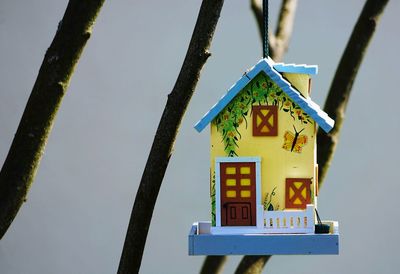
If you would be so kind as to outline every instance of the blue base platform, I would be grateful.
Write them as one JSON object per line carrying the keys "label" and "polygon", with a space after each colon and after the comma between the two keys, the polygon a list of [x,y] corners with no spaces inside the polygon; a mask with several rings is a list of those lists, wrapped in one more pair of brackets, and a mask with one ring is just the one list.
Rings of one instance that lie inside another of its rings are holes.
{"label": "blue base platform", "polygon": [[257,234],[235,235],[215,235],[207,233],[198,233],[199,229],[198,223],[194,223],[190,231],[189,238],[189,255],[282,255],[311,254],[315,255],[320,254],[339,254],[339,233],[321,234]]}

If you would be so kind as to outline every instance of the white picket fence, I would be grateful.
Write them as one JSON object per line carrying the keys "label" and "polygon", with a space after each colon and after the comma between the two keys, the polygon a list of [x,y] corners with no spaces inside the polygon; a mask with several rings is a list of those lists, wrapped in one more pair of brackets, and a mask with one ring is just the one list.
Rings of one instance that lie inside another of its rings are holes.
{"label": "white picket fence", "polygon": [[264,228],[267,233],[314,233],[314,205],[310,204],[306,206],[306,210],[295,210],[273,211],[264,211]]}

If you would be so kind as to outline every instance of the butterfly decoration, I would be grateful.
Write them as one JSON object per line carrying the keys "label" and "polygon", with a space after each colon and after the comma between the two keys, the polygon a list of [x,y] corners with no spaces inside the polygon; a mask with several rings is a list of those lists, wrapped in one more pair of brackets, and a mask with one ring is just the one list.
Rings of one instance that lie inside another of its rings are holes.
{"label": "butterfly decoration", "polygon": [[306,135],[300,135],[300,134],[304,129],[304,128],[298,132],[297,131],[294,125],[293,126],[295,133],[294,135],[291,131],[286,131],[284,135],[284,143],[282,147],[283,148],[288,151],[299,153],[303,152],[302,151],[302,147],[307,144],[308,138]]}

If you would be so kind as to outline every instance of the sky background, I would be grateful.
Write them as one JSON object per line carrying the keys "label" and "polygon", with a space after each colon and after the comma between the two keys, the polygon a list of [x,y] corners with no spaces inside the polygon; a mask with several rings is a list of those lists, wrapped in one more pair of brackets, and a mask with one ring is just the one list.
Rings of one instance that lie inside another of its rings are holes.
{"label": "sky background", "polygon": [[[116,273],[134,198],[161,113],[181,67],[200,6],[201,0],[139,1],[106,1],[95,25],[92,37],[87,44],[60,109],[35,181],[24,204],[8,232],[0,243],[0,274],[21,274]],[[273,256],[266,268],[266,273],[382,273],[396,273],[400,267],[398,227],[400,223],[398,208],[400,186],[398,178],[400,122],[398,117],[400,96],[397,87],[400,40],[398,16],[400,1],[391,1],[388,5],[356,79],[337,151],[319,198],[319,210],[322,218],[338,220],[340,224],[340,256]],[[198,133],[192,127],[241,75],[261,58],[261,44],[249,1],[234,0],[225,2],[211,47],[212,56],[205,65],[198,85],[182,124],[171,160],[157,201],[140,273],[197,273],[203,261],[203,256],[187,256],[187,237],[192,221],[209,220],[209,131]],[[47,48],[50,44],[67,5],[67,0],[42,0],[30,1],[0,0],[0,162],[4,161]],[[323,104],[336,67],[364,1],[327,1],[309,0],[299,2],[292,39],[285,61],[289,63],[319,64],[319,74],[314,77],[312,98],[319,104]],[[280,1],[270,1],[270,26],[274,29]],[[225,274],[234,270],[241,257],[230,256]]]}

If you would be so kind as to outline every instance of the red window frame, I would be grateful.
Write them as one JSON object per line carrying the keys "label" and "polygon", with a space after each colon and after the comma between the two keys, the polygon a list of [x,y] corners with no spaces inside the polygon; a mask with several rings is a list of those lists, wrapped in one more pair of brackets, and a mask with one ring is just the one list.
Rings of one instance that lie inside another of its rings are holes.
{"label": "red window frame", "polygon": [[[286,181],[285,205],[286,209],[306,209],[306,205],[311,203],[311,179],[307,178],[287,178]],[[296,187],[294,183],[299,182],[304,183],[298,188]],[[306,197],[303,197],[302,192],[305,187],[306,191]],[[290,196],[290,189],[294,190],[294,194],[291,198]],[[302,204],[295,204],[296,199],[300,199],[301,203]]]}
{"label": "red window frame", "polygon": [[[265,105],[263,106],[253,106],[252,108],[253,124],[253,136],[277,136],[278,134],[278,107],[275,105]],[[257,117],[261,117],[261,122],[258,126],[257,124]],[[263,132],[262,130],[265,125],[269,130],[267,132]],[[268,110],[268,111],[266,115],[263,114],[262,110]],[[273,119],[272,122],[272,126],[269,121],[272,115]]]}

